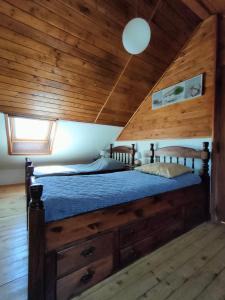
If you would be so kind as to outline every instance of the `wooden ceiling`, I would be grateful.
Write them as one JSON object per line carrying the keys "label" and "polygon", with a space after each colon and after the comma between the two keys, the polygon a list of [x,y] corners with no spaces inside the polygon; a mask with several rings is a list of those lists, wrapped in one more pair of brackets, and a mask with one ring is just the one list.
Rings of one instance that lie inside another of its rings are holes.
{"label": "wooden ceiling", "polygon": [[203,20],[209,17],[210,15],[215,14],[224,14],[225,12],[225,1],[223,0],[182,0],[183,3],[190,9],[202,20]]}
{"label": "wooden ceiling", "polygon": [[[133,114],[148,93],[174,59],[202,18],[185,0],[112,0],[0,0],[0,111],[10,113],[43,117],[124,126]],[[152,31],[152,37],[150,45],[145,52],[137,56],[130,56],[123,48],[121,41],[122,32],[126,23],[136,15],[146,18],[150,23]],[[214,2],[222,3],[224,1],[204,0],[195,3],[207,2],[207,10],[216,9]]]}

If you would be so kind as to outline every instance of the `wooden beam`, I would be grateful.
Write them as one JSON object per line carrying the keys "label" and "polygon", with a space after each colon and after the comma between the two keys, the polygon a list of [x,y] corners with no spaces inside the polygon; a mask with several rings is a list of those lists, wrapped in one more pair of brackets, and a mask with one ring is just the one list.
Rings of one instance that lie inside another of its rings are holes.
{"label": "wooden beam", "polygon": [[204,20],[210,16],[210,14],[208,10],[200,3],[196,0],[182,0],[183,3],[197,15],[200,19]]}

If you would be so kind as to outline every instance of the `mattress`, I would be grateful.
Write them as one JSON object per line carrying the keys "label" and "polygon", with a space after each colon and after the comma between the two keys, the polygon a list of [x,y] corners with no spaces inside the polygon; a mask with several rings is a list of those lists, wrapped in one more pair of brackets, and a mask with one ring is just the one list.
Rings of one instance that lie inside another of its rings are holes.
{"label": "mattress", "polygon": [[58,176],[42,177],[37,179],[36,182],[44,186],[42,199],[45,205],[45,218],[46,222],[58,220],[107,207],[133,201],[138,199],[189,186],[198,184],[202,181],[198,175],[190,173],[182,175],[172,179],[162,177],[148,174],[137,171],[122,171],[124,172],[107,173],[105,174],[69,176]]}

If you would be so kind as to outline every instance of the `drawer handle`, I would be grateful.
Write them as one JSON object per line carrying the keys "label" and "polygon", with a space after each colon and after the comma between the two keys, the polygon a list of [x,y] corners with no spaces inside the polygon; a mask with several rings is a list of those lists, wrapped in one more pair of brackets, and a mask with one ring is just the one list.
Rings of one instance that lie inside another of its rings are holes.
{"label": "drawer handle", "polygon": [[88,283],[93,277],[95,273],[93,270],[89,270],[80,278],[80,282],[84,284]]}
{"label": "drawer handle", "polygon": [[93,255],[96,249],[96,248],[92,246],[87,249],[84,250],[79,254],[84,257],[88,257]]}

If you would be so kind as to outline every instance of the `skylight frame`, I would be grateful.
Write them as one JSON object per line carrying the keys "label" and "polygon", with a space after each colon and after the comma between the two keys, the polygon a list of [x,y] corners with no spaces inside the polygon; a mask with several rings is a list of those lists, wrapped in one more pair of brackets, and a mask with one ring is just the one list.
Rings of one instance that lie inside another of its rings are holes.
{"label": "skylight frame", "polygon": [[[56,120],[41,119],[39,118],[27,116],[11,115],[5,115],[6,128],[8,144],[8,154],[11,155],[48,155],[52,154],[53,146],[55,137],[56,127]],[[15,137],[15,118],[22,118],[34,120],[47,121],[49,122],[49,126],[48,133],[46,139],[19,139]],[[24,149],[23,151],[18,151],[18,147]],[[26,150],[26,145],[24,144],[27,144],[27,148]],[[28,150],[31,149],[33,150]]]}

